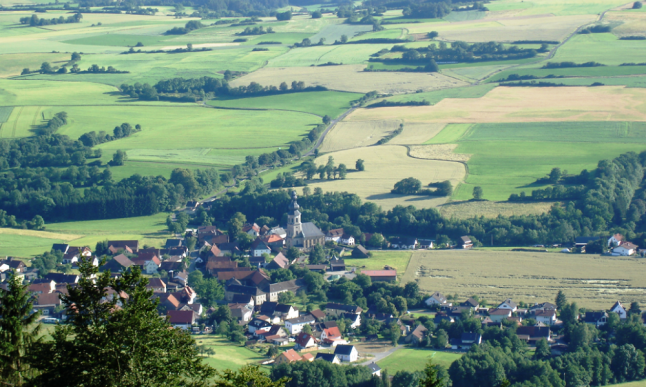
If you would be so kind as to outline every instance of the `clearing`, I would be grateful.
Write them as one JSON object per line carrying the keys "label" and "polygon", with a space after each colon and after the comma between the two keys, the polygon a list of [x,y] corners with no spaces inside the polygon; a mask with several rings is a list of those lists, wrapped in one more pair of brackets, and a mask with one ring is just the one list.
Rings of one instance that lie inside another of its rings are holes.
{"label": "clearing", "polygon": [[416,251],[401,282],[417,281],[421,290],[429,292],[439,291],[445,294],[457,294],[461,297],[477,295],[494,304],[507,298],[511,298],[516,302],[523,301],[527,303],[543,302],[553,300],[558,290],[563,290],[570,301],[575,301],[580,307],[596,309],[608,309],[615,301],[620,300],[628,304],[632,301],[646,302],[646,296],[642,290],[646,285],[646,278],[643,274],[646,267],[646,260],[632,257],[616,257],[580,254],[515,252],[507,251],[464,250],[437,250],[433,251]]}

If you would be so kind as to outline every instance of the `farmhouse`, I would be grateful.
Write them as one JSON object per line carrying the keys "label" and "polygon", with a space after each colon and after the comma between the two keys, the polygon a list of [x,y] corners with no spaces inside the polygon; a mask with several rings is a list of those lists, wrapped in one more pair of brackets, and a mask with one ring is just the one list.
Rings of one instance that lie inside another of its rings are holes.
{"label": "farmhouse", "polygon": [[381,281],[388,282],[395,282],[397,279],[397,270],[363,270],[361,273],[370,277],[373,282],[377,282]]}
{"label": "farmhouse", "polygon": [[356,348],[352,345],[337,345],[335,349],[334,354],[338,357],[341,362],[355,362],[358,358],[358,352]]}
{"label": "farmhouse", "polygon": [[614,248],[612,252],[617,255],[625,256],[629,256],[634,255],[638,248],[638,246],[633,244],[630,242],[625,242]]}
{"label": "farmhouse", "polygon": [[162,279],[158,278],[150,278],[147,285],[146,286],[147,289],[152,290],[155,292],[162,293],[166,293],[167,288],[165,283]]}
{"label": "farmhouse", "polygon": [[420,324],[416,326],[416,327],[411,333],[411,334],[406,337],[406,342],[412,343],[415,344],[419,344],[425,337],[428,333],[428,330],[424,325]]}
{"label": "farmhouse", "polygon": [[297,350],[302,349],[310,348],[312,347],[316,347],[316,342],[315,338],[311,335],[307,333],[303,332],[299,333],[295,340],[295,347]]}
{"label": "farmhouse", "polygon": [[511,312],[515,312],[517,309],[517,304],[510,299],[507,299],[498,306],[498,309],[507,309],[513,311]]}
{"label": "farmhouse", "polygon": [[333,303],[327,303],[326,306],[325,311],[328,316],[338,317],[346,313],[359,314],[362,312],[362,308],[358,306]]}
{"label": "farmhouse", "polygon": [[270,270],[285,269],[289,267],[290,263],[289,259],[282,254],[283,253],[278,253],[273,259],[272,261],[267,264],[265,268],[268,270]]}
{"label": "farmhouse", "polygon": [[556,311],[554,310],[538,310],[533,312],[533,318],[538,322],[543,324],[547,326],[550,326],[555,324],[557,320],[556,315]]}
{"label": "farmhouse", "polygon": [[451,306],[452,304],[453,303],[448,303],[446,297],[442,294],[438,292],[434,292],[429,298],[425,300],[425,304],[428,306],[437,305],[444,305]]}
{"label": "farmhouse", "polygon": [[370,252],[365,248],[361,245],[356,245],[356,246],[352,251],[351,256],[354,258],[369,258],[370,256]]}
{"label": "farmhouse", "polygon": [[184,311],[168,310],[167,314],[170,324],[177,328],[181,328],[182,329],[187,330],[191,329],[191,327],[195,322],[195,313],[192,311]]}
{"label": "farmhouse", "polygon": [[391,247],[394,249],[415,249],[416,246],[418,242],[416,238],[410,237],[401,237],[399,238],[395,238],[391,240]]}
{"label": "farmhouse", "polygon": [[377,376],[381,376],[381,368],[375,363],[373,362],[367,365],[367,366],[373,375]]}
{"label": "farmhouse", "polygon": [[351,246],[355,244],[355,238],[350,234],[344,233],[341,238],[341,243],[345,245]]}
{"label": "farmhouse", "polygon": [[244,232],[252,236],[256,236],[256,237],[260,235],[260,228],[256,223],[250,224],[251,223],[246,223],[242,228],[242,232]]}
{"label": "farmhouse", "polygon": [[260,257],[264,254],[271,254],[271,249],[267,243],[259,238],[258,238],[252,243],[251,248],[251,250],[252,256],[256,257]]}
{"label": "farmhouse", "polygon": [[329,230],[325,237],[326,242],[327,241],[331,241],[337,243],[340,241],[342,236],[343,236],[344,232],[343,228],[339,228],[337,229],[333,229]]}
{"label": "farmhouse", "polygon": [[312,222],[301,223],[301,214],[297,200],[297,196],[295,190],[292,193],[292,199],[288,207],[288,221],[286,233],[286,246],[304,249],[309,249],[316,245],[323,245],[325,242],[325,234]]}
{"label": "farmhouse", "polygon": [[131,260],[124,254],[120,254],[110,259],[112,260],[107,261],[105,265],[101,266],[100,271],[105,271],[109,270],[114,273],[122,272],[127,269],[135,265],[135,263]]}
{"label": "farmhouse", "polygon": [[595,325],[597,328],[602,326],[606,324],[607,323],[608,315],[606,312],[586,312],[584,319],[584,322],[590,324]]}
{"label": "farmhouse", "polygon": [[621,320],[622,319],[626,319],[627,317],[627,312],[626,310],[621,303],[622,302],[617,301],[610,309],[610,312],[613,312],[618,314]]}
{"label": "farmhouse", "polygon": [[508,309],[505,309],[496,308],[488,310],[489,317],[492,321],[497,322],[501,322],[506,319],[512,316],[512,310]]}
{"label": "farmhouse", "polygon": [[481,344],[482,340],[482,336],[477,333],[467,332],[463,332],[460,339],[452,339],[450,343],[451,345],[451,349],[456,350],[460,349],[463,350],[468,350],[471,346]]}
{"label": "farmhouse", "polygon": [[107,241],[108,249],[112,254],[116,254],[121,251],[124,251],[128,253],[134,253],[138,252],[139,248],[139,241],[135,240],[117,240],[113,241]]}
{"label": "farmhouse", "polygon": [[335,327],[324,328],[320,336],[321,341],[328,345],[335,347],[340,344],[344,344],[348,343],[343,338],[341,333],[338,327],[334,326]]}
{"label": "farmhouse", "polygon": [[308,314],[296,318],[285,320],[285,328],[289,330],[292,335],[295,335],[301,332],[305,325],[311,325],[315,323],[315,320],[313,316]]}
{"label": "farmhouse", "polygon": [[539,340],[544,339],[549,342],[551,339],[551,333],[549,327],[523,326],[517,327],[516,333],[519,339],[526,341],[531,344],[535,344]]}
{"label": "farmhouse", "polygon": [[470,238],[471,237],[465,236],[461,236],[463,237],[460,237],[461,248],[464,249],[469,249],[473,247],[473,243]]}
{"label": "farmhouse", "polygon": [[285,351],[278,356],[275,361],[274,364],[292,363],[293,362],[302,360],[302,358],[294,349],[290,349],[286,351]]}

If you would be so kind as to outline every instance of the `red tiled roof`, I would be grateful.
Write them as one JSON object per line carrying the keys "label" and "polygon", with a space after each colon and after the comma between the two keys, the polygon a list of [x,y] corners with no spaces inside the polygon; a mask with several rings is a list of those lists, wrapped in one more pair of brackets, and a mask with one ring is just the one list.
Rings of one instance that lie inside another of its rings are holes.
{"label": "red tiled roof", "polygon": [[397,271],[395,270],[362,270],[361,273],[362,274],[372,277],[392,277],[397,275]]}
{"label": "red tiled roof", "polygon": [[167,315],[171,324],[193,324],[195,320],[193,311],[167,311]]}
{"label": "red tiled roof", "polygon": [[301,356],[294,350],[293,349],[289,349],[281,354],[280,356],[283,356],[290,362],[298,361],[302,360]]}

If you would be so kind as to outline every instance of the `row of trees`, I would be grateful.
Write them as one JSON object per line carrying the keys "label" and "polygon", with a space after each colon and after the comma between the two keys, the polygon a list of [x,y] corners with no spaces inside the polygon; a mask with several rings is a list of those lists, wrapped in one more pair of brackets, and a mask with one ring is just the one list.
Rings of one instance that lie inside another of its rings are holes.
{"label": "row of trees", "polygon": [[194,30],[195,30],[206,27],[199,21],[195,20],[191,20],[185,24],[185,27],[175,27],[165,32],[166,35],[177,35],[186,34]]}
{"label": "row of trees", "polygon": [[436,188],[434,190],[428,189],[421,189],[422,187],[421,181],[413,177],[409,177],[401,180],[394,185],[394,188],[391,192],[395,194],[410,195],[448,196],[450,196],[454,190],[450,181],[446,181],[435,183],[431,183],[427,186]]}
{"label": "row of trees", "polygon": [[99,144],[119,139],[128,137],[132,134],[136,133],[142,130],[141,125],[137,124],[133,127],[128,123],[123,123],[119,126],[116,126],[113,130],[112,136],[104,131],[97,133],[93,131],[86,133],[79,137],[78,141],[82,143],[87,147],[93,147]]}
{"label": "row of trees", "polygon": [[83,17],[80,12],[66,18],[63,16],[59,16],[58,18],[54,18],[50,19],[40,18],[35,14],[30,17],[23,17],[19,20],[21,24],[25,24],[31,26],[40,26],[61,24],[72,23],[79,23]]}
{"label": "row of trees", "polygon": [[67,112],[59,112],[54,115],[50,120],[48,120],[46,124],[40,126],[37,131],[37,135],[50,135],[57,131],[61,127],[67,124]]}

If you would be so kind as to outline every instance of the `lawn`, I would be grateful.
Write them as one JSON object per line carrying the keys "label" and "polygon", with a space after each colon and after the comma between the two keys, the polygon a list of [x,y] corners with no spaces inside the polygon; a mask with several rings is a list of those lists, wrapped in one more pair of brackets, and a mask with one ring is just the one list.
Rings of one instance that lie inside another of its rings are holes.
{"label": "lawn", "polygon": [[0,77],[14,76],[19,75],[24,68],[29,68],[32,70],[38,69],[43,62],[48,62],[58,64],[62,62],[66,62],[70,59],[70,55],[62,53],[30,53],[26,54],[8,54],[0,55]]}
{"label": "lawn", "polygon": [[383,270],[385,265],[395,268],[398,272],[398,277],[404,274],[410,260],[412,253],[407,251],[385,250],[387,251],[371,251],[372,255],[370,258],[364,259],[355,259],[344,257],[347,266],[355,266],[364,270]]}
{"label": "lawn", "polygon": [[323,91],[321,92],[312,92],[281,94],[277,95],[246,98],[216,99],[208,101],[209,105],[220,107],[237,108],[269,109],[274,110],[288,110],[312,113],[321,116],[327,115],[334,118],[338,116],[350,108],[350,101],[360,99],[362,94],[330,91]]}
{"label": "lawn", "polygon": [[419,348],[405,347],[394,352],[383,360],[377,363],[383,369],[387,369],[389,374],[392,375],[399,371],[407,371],[409,372],[422,371],[428,362],[432,360],[434,364],[440,365],[447,368],[456,360],[460,358],[462,354],[425,349]]}
{"label": "lawn", "polygon": [[[570,302],[576,302],[579,307],[597,310],[606,310],[619,299],[626,305],[635,300],[643,304],[646,300],[646,295],[642,290],[646,283],[646,278],[643,274],[646,263],[642,258],[603,256],[591,254],[577,254],[526,252],[515,252],[507,251],[479,250],[446,250],[418,251],[414,253],[402,282],[417,281],[421,290],[430,293],[438,291],[444,294],[457,294],[461,298],[477,295],[489,304],[495,304],[510,297],[516,302],[524,302],[530,304],[553,300],[559,289],[564,292]],[[482,242],[489,244],[489,240]]]}
{"label": "lawn", "polygon": [[222,338],[211,335],[194,335],[193,337],[198,345],[205,345],[215,350],[216,354],[212,356],[206,356],[204,359],[205,363],[221,371],[227,369],[236,370],[250,363],[258,363],[263,360],[267,360],[267,357],[242,346],[240,346]]}

